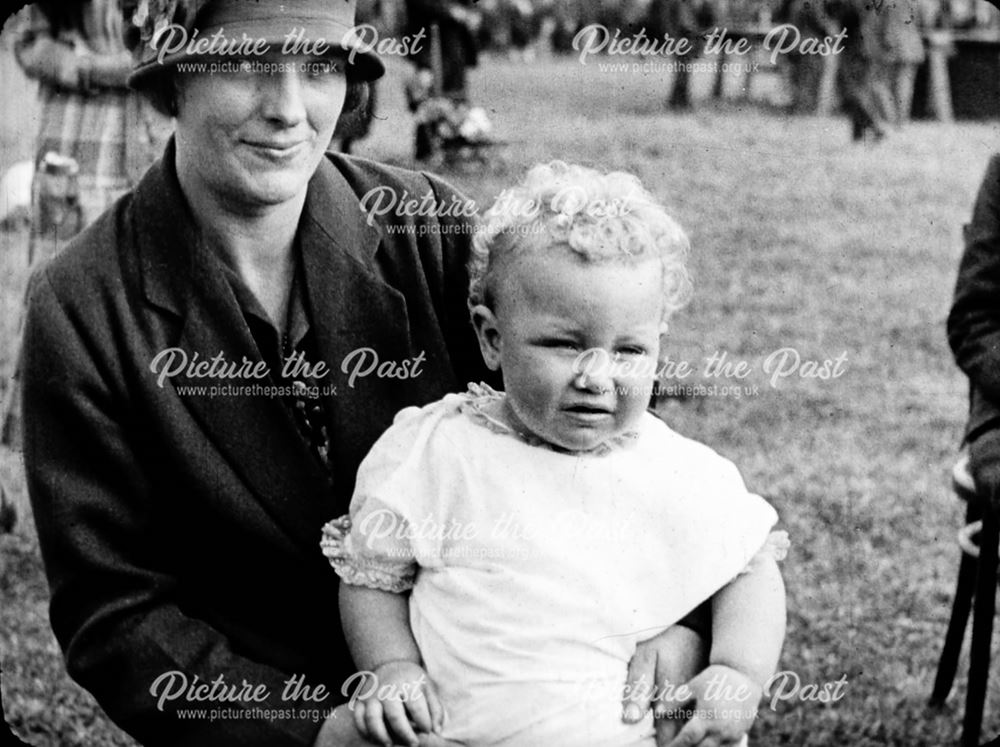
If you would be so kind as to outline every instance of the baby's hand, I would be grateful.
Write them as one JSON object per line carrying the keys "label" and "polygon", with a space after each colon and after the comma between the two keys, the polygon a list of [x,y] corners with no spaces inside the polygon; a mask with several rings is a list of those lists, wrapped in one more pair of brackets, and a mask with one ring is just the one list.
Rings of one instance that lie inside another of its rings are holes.
{"label": "baby's hand", "polygon": [[[682,711],[691,711],[690,718],[674,739],[668,743],[666,747],[695,747],[699,745],[718,745],[725,747],[738,745],[753,723],[762,694],[762,687],[740,671],[724,665],[711,665],[687,683],[686,687],[692,697],[688,702],[677,706]],[[685,719],[688,714],[680,713]]]}
{"label": "baby's hand", "polygon": [[368,739],[388,746],[398,744],[417,747],[419,743],[417,733],[440,733],[443,720],[443,709],[422,667],[414,662],[404,661],[394,661],[382,665],[375,669],[376,684],[365,697],[359,699],[354,708],[354,720],[359,731]]}

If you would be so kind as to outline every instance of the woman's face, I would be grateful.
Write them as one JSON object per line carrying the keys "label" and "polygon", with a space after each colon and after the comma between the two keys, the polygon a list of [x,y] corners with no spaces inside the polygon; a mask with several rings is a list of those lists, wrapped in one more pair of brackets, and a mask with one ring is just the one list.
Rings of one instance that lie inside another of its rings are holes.
{"label": "woman's face", "polygon": [[245,60],[222,60],[200,72],[177,71],[178,109],[176,124],[177,169],[183,186],[196,193],[188,198],[208,198],[236,208],[252,209],[285,203],[303,193],[328,146],[345,99],[346,81],[341,61],[300,55],[269,55]]}

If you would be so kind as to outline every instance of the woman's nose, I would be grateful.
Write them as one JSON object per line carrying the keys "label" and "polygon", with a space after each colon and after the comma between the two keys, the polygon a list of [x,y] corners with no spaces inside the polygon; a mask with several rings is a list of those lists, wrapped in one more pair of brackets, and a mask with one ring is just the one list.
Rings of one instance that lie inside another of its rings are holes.
{"label": "woman's nose", "polygon": [[265,77],[262,87],[262,97],[261,108],[263,117],[284,127],[294,126],[305,119],[307,115],[305,103],[303,82],[298,72],[293,70],[285,70]]}

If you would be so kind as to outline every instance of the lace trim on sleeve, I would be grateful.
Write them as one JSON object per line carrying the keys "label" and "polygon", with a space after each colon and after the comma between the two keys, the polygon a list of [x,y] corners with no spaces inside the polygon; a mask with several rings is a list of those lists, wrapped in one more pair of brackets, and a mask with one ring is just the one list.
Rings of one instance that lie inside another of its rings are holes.
{"label": "lace trim on sleeve", "polygon": [[776,561],[783,561],[787,556],[791,543],[787,532],[782,530],[777,530],[770,533],[762,546],[743,570],[737,575],[740,576],[752,572],[752,567],[756,559],[765,556],[770,556]]}
{"label": "lace trim on sleeve", "polygon": [[361,556],[353,549],[350,534],[351,520],[345,516],[329,522],[323,527],[320,545],[324,555],[344,583],[395,593],[402,593],[411,589],[415,583],[416,565],[412,563],[402,563],[384,559]]}

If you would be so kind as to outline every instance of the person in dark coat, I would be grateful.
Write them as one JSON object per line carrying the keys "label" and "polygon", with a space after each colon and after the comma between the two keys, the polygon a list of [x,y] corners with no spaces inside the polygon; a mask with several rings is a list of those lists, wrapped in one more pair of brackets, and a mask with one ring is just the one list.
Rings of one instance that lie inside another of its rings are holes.
{"label": "person in dark coat", "polygon": [[[814,114],[817,110],[825,60],[823,56],[800,53],[801,44],[784,55],[788,68],[790,85],[792,97],[791,108],[793,112],[803,114]],[[775,20],[779,23],[790,23],[799,31],[802,40],[819,40],[836,34],[839,29],[837,22],[827,11],[827,4],[820,0],[787,0],[778,7]]]}
{"label": "person in dark coat", "polygon": [[885,137],[885,124],[890,115],[885,110],[885,95],[879,93],[879,81],[875,67],[878,54],[877,43],[877,15],[866,0],[833,0],[827,3],[827,12],[842,28],[846,33],[837,74],[837,83],[845,111],[850,119],[852,139],[858,143],[870,138],[878,141]]}
{"label": "person in dark coat", "polygon": [[466,71],[478,64],[478,47],[477,38],[481,17],[474,0],[406,0],[407,26],[406,34],[412,38],[422,30],[426,42],[416,48],[410,58],[418,70],[432,71],[433,67],[430,25],[435,24],[439,28],[442,71],[441,94],[457,102],[468,102],[467,78]]}
{"label": "person in dark coat", "polygon": [[978,490],[987,496],[994,511],[1000,510],[1000,153],[991,158],[977,195],[970,222],[964,228],[964,251],[960,264],[953,302],[947,321],[948,340],[958,365],[968,378],[970,389],[970,412],[963,440],[969,449],[970,469]]}
{"label": "person in dark coat", "polygon": [[691,71],[689,65],[698,59],[704,47],[704,37],[711,29],[716,22],[717,15],[715,5],[711,0],[653,0],[649,7],[646,22],[647,35],[662,41],[666,35],[673,39],[687,39],[690,44],[691,51],[685,55],[673,58],[678,66],[667,105],[673,109],[686,109],[691,107],[691,95],[690,91]]}

